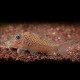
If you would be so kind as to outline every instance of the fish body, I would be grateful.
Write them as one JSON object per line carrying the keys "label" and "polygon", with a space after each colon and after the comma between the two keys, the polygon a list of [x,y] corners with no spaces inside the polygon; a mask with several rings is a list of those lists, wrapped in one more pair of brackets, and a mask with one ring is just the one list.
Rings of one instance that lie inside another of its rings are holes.
{"label": "fish body", "polygon": [[55,54],[54,53],[58,48],[59,44],[52,44],[54,43],[48,40],[49,39],[44,38],[37,34],[29,32],[25,32],[17,34],[13,35],[7,42],[4,43],[6,44],[8,48],[17,48],[17,53],[19,53],[21,49],[25,49],[26,51],[26,49],[30,51],[30,52],[34,52],[47,53],[51,55]]}

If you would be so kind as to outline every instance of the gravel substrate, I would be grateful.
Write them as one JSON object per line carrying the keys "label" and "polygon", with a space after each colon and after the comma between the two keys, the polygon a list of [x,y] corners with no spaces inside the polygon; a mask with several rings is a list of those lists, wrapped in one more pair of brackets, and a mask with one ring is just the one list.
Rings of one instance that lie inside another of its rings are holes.
{"label": "gravel substrate", "polygon": [[[50,24],[48,23],[41,24],[43,23],[33,23],[31,24],[11,24],[1,25],[0,28],[0,60],[4,59],[6,60],[10,60],[19,61],[28,62],[32,61],[32,62],[36,60],[47,60],[49,59],[59,61],[69,60],[73,62],[74,61],[78,61],[79,63],[80,59],[80,25],[78,24],[74,24],[58,23],[60,24],[56,23],[51,24],[53,23]],[[23,32],[27,31],[33,32],[40,35],[45,38],[47,37],[48,39],[53,41],[54,44],[60,44],[62,45],[58,48],[58,52],[54,53],[54,55],[52,56],[47,55],[43,54],[38,54],[40,55],[34,56],[32,55],[27,52],[26,54],[19,54],[15,51],[17,51],[17,49],[12,49],[12,51],[9,51],[9,49],[5,47],[4,42],[8,40],[10,38],[8,37],[16,33],[17,34],[19,32]]]}

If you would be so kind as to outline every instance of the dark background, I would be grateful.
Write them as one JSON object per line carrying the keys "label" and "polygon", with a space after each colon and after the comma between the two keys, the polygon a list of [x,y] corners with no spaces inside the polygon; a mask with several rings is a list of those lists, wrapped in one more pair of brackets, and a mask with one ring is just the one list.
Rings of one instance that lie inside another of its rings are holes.
{"label": "dark background", "polygon": [[9,14],[11,15],[8,14],[0,15],[0,22],[79,22],[80,20],[80,16],[75,14],[67,14],[66,16],[66,13],[58,14],[60,13],[52,13],[46,14],[46,12],[42,14],[34,13],[31,14],[27,13],[19,14],[19,16],[17,12],[17,14]]}
{"label": "dark background", "polygon": [[19,23],[24,22],[80,22],[80,13],[78,8],[74,8],[75,6],[71,8],[67,7],[69,8],[65,8],[64,6],[59,8],[55,7],[54,9],[53,7],[49,8],[48,7],[44,8],[28,8],[28,10],[25,6],[25,8],[20,8],[16,9],[18,8],[14,9],[15,8],[11,9],[13,8],[10,9],[7,9],[0,12],[0,22],[5,22],[3,23],[9,22],[7,23],[14,22],[21,22]]}

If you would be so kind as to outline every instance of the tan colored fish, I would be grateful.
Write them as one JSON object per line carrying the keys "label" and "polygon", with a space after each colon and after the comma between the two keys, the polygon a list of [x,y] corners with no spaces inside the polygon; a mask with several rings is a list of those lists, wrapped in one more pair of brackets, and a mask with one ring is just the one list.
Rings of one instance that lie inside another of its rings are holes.
{"label": "tan colored fish", "polygon": [[35,52],[46,53],[49,55],[53,55],[54,53],[58,48],[59,44],[52,44],[54,43],[48,40],[49,39],[44,38],[37,34],[29,32],[24,32],[22,33],[16,34],[11,36],[9,40],[5,42],[7,48],[17,48],[17,53],[21,53],[20,52],[21,49],[28,50],[31,52]]}

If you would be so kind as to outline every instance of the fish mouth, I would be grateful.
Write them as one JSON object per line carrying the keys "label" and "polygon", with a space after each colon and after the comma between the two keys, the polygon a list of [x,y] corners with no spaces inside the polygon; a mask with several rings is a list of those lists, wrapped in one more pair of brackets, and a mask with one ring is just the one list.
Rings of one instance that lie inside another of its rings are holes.
{"label": "fish mouth", "polygon": [[7,45],[6,42],[1,42],[0,45],[0,47],[7,48],[9,47]]}

